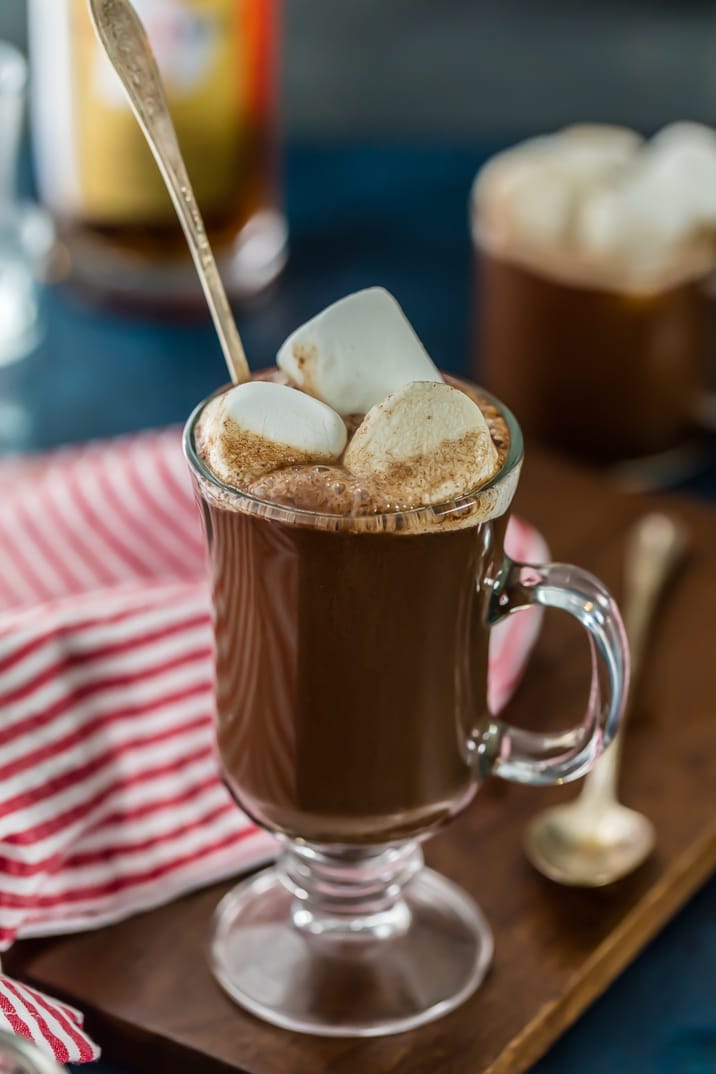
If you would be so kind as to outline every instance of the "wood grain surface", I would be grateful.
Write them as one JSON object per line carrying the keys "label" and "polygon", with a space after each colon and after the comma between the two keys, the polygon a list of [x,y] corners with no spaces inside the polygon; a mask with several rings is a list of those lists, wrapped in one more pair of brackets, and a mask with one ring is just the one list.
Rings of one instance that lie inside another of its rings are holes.
{"label": "wood grain surface", "polygon": [[[10,970],[85,1009],[90,1029],[109,1057],[145,1072],[277,1074],[517,1074],[532,1064],[635,955],[716,866],[716,663],[713,642],[716,619],[716,515],[708,508],[676,499],[627,497],[600,480],[535,453],[528,459],[516,507],[544,531],[555,559],[571,560],[596,572],[619,595],[624,537],[628,525],[643,511],[661,505],[681,516],[693,531],[694,552],[668,596],[654,636],[626,741],[622,786],[625,802],[646,812],[657,825],[657,852],[637,873],[611,888],[593,892],[563,889],[534,873],[522,855],[521,837],[528,818],[537,810],[576,793],[576,786],[544,791],[493,782],[484,787],[466,812],[427,846],[427,862],[463,886],[479,902],[491,922],[497,943],[494,964],[482,988],[460,1009],[432,1025],[398,1036],[366,1041],[318,1039],[268,1027],[233,1005],[214,982],[205,959],[211,916],[226,884],[189,896],[169,906],[95,933],[17,944],[6,961]],[[508,711],[509,718],[524,726],[567,726],[584,704],[588,672],[588,648],[576,627],[550,612],[527,675]]]}

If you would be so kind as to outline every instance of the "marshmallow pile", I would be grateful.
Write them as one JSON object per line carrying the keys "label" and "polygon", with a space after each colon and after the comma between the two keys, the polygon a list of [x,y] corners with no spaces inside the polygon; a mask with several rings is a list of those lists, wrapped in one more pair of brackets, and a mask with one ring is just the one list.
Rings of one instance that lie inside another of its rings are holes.
{"label": "marshmallow pile", "polygon": [[623,266],[626,276],[643,277],[681,260],[703,262],[706,269],[713,263],[716,249],[716,131],[696,123],[678,123],[667,127],[647,142],[631,130],[613,126],[581,125],[524,142],[490,160],[478,175],[472,195],[477,239],[508,253],[516,247],[541,253],[570,254],[589,265]]}
{"label": "marshmallow pile", "polygon": [[[331,306],[295,331],[279,350],[277,362],[286,382],[254,381],[231,388],[207,403],[198,430],[198,445],[207,465],[224,484],[249,491],[253,482],[274,471],[309,465],[340,466],[354,479],[379,485],[383,502],[404,506],[434,505],[476,490],[495,475],[499,456],[481,408],[465,393],[445,383],[394,298],[381,288],[372,288],[350,295]],[[355,430],[349,443],[346,418]]]}

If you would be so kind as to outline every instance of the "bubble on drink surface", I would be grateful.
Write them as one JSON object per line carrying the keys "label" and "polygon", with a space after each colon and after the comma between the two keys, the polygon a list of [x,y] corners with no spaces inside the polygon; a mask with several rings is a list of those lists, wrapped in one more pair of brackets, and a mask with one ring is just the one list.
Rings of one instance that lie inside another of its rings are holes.
{"label": "bubble on drink surface", "polygon": [[360,501],[361,486],[359,480],[338,466],[321,467],[320,472],[312,464],[288,469],[280,469],[260,476],[249,484],[248,491],[258,499],[287,506],[299,510],[328,514],[350,516],[356,513],[356,509],[370,507],[370,496],[366,494],[364,502]]}
{"label": "bubble on drink surface", "polygon": [[327,308],[293,332],[278,351],[277,362],[290,381],[305,392],[327,403],[342,415],[363,415],[375,404],[406,383],[417,380],[441,382],[442,378],[396,300],[384,288],[372,287],[345,297]]}
{"label": "bubble on drink surface", "polygon": [[499,458],[486,420],[479,406],[463,392],[444,383],[414,382],[396,391],[371,409],[349,444],[344,460],[347,470],[366,481],[378,479],[386,510],[399,506],[436,504],[464,495],[481,487],[495,474],[499,466]]}
{"label": "bubble on drink surface", "polygon": [[210,401],[202,414],[197,433],[205,459],[215,474],[226,484],[241,487],[263,474],[279,469],[309,463],[318,464],[337,460],[344,450],[347,437],[345,425],[339,415],[324,403],[292,388],[268,381],[253,381],[237,386]]}

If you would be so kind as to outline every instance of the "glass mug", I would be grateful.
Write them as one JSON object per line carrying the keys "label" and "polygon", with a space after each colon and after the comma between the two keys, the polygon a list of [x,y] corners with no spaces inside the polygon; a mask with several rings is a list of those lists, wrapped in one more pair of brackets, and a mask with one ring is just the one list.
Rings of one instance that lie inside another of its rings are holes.
{"label": "glass mug", "polygon": [[[559,784],[583,775],[617,731],[627,688],[628,652],[618,608],[600,582],[576,567],[555,564],[530,566],[510,561],[502,544],[522,461],[522,435],[512,415],[494,399],[509,428],[512,446],[499,472],[486,488],[451,504],[365,518],[332,516],[266,503],[224,485],[207,469],[196,450],[194,432],[203,403],[187,422],[183,443],[206,526],[213,577],[219,750],[225,781],[242,809],[280,840],[278,863],[235,887],[218,907],[211,951],[213,971],[226,992],[256,1015],[285,1028],[324,1035],[379,1035],[406,1030],[449,1012],[477,988],[492,958],[492,933],[478,908],[462,890],[423,865],[420,842],[468,803],[488,774],[528,784]],[[489,630],[513,612],[536,606],[562,608],[587,630],[593,654],[593,679],[584,720],[567,732],[538,734],[514,728],[489,713],[486,700]]]}
{"label": "glass mug", "polygon": [[606,280],[574,257],[573,263],[560,261],[558,251],[547,247],[540,261],[503,248],[491,238],[489,224],[482,221],[475,192],[471,200],[471,220],[474,255],[474,331],[472,373],[513,407],[529,439],[593,463],[641,462],[635,472],[675,475],[694,466],[695,444],[709,386],[712,342],[712,298],[707,289],[716,265],[711,250],[708,257],[684,254],[683,262],[659,273],[656,266],[640,283],[614,273]]}

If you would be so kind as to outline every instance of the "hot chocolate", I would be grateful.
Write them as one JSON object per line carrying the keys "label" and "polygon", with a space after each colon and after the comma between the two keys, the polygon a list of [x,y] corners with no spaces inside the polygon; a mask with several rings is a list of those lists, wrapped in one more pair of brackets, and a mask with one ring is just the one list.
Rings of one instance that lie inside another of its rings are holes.
{"label": "hot chocolate", "polygon": [[[444,820],[467,800],[474,786],[470,739],[484,717],[487,667],[486,597],[501,560],[506,503],[490,489],[490,478],[503,467],[511,444],[506,416],[471,384],[436,381],[408,382],[363,415],[348,416],[343,437],[309,396],[320,429],[299,429],[295,409],[280,433],[253,410],[247,419],[228,391],[207,404],[194,424],[194,444],[208,471],[199,481],[213,565],[219,745],[225,779],[243,808],[268,828],[320,843],[382,843],[422,832]],[[402,455],[400,407],[409,406],[411,426],[418,416],[427,429]],[[486,474],[482,488],[474,488],[475,458]],[[446,502],[430,503],[443,489],[453,494]],[[305,440],[313,438],[314,459],[305,457]],[[427,443],[435,449],[418,456],[413,449]],[[254,427],[263,429],[264,441],[257,449]],[[269,457],[265,438],[270,435],[275,454]],[[279,407],[293,402],[274,392]],[[274,387],[287,376],[273,372]],[[302,396],[300,387],[283,389]]]}
{"label": "hot chocolate", "polygon": [[680,445],[694,428],[699,401],[706,389],[710,348],[708,300],[704,283],[716,265],[716,133],[694,124],[676,124],[645,144],[633,131],[607,126],[576,127],[523,143],[489,161],[478,176],[472,197],[472,220],[477,259],[477,333],[474,368],[483,382],[512,406],[526,433],[549,444],[598,461],[613,461],[662,452]]}
{"label": "hot chocolate", "polygon": [[[321,514],[287,523],[265,514],[264,504],[203,488],[202,506],[213,558],[219,745],[225,779],[243,808],[267,827],[322,843],[382,842],[421,831],[443,820],[466,800],[474,786],[468,742],[482,717],[486,688],[488,636],[484,624],[487,581],[499,565],[506,515],[493,522],[484,518],[494,501],[486,496],[416,519],[411,511],[377,517],[369,481],[361,485],[341,467],[306,464],[272,472],[252,484],[250,492],[270,503]],[[508,443],[506,420],[493,409],[491,420],[503,459]],[[468,638],[471,661],[461,657]]]}
{"label": "hot chocolate", "polygon": [[[219,747],[225,779],[239,804],[265,828],[283,836],[276,864],[226,894],[217,912],[211,955],[216,977],[232,997],[255,1013],[285,1028],[331,1035],[373,1035],[407,1030],[451,1010],[477,987],[491,959],[492,941],[484,918],[466,895],[423,865],[419,842],[464,805],[488,775],[531,784],[563,783],[584,773],[615,732],[625,693],[628,661],[619,614],[600,582],[571,565],[514,563],[504,552],[505,528],[522,461],[521,431],[507,410],[471,385],[441,377],[391,296],[375,288],[338,302],[289,337],[267,382],[240,383],[199,407],[186,426],[184,446],[204,514],[213,575]],[[593,677],[583,721],[566,731],[534,733],[515,728],[487,708],[488,641],[491,628],[517,611],[547,607],[567,610],[592,637]]]}
{"label": "hot chocolate", "polygon": [[419,832],[443,820],[469,797],[474,786],[468,741],[485,714],[488,635],[484,624],[488,583],[500,561],[505,518],[442,531],[438,525],[420,532],[332,532],[320,527],[285,524],[206,500],[203,507],[214,565],[219,749],[226,780],[242,807],[268,828],[321,843],[384,842]]}

